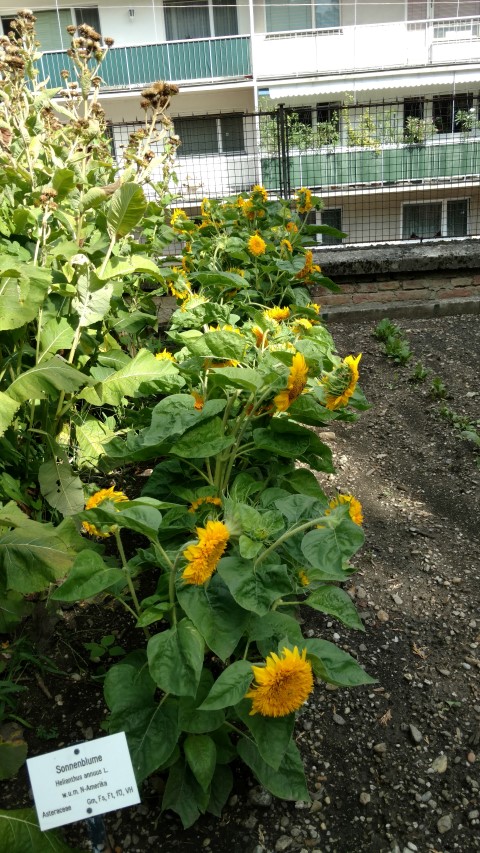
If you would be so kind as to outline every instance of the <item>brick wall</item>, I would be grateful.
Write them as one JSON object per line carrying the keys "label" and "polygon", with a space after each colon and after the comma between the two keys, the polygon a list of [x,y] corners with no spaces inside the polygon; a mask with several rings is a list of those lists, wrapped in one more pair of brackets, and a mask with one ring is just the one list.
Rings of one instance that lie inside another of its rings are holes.
{"label": "brick wall", "polygon": [[426,303],[431,302],[435,303],[443,300],[480,298],[480,274],[469,272],[460,274],[422,274],[418,277],[387,277],[375,280],[362,280],[364,276],[353,277],[344,281],[331,276],[341,289],[341,293],[334,293],[319,287],[314,293],[315,300],[325,308],[332,307],[366,306],[370,303],[400,303],[404,301],[410,301]]}

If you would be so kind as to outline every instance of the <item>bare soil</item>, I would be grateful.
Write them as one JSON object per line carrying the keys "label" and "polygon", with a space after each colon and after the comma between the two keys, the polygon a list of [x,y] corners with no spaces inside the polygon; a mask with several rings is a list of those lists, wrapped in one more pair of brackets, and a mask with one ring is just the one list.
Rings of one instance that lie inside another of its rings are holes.
{"label": "bare soil", "polygon": [[[373,323],[331,325],[340,355],[362,352],[361,385],[372,407],[354,424],[339,424],[323,435],[334,451],[338,474],[323,478],[326,489],[353,493],[364,505],[366,544],[356,560],[358,571],[348,586],[365,623],[365,634],[346,630],[341,624],[311,611],[304,612],[304,631],[334,642],[353,653],[379,684],[348,691],[318,686],[299,718],[296,737],[303,752],[312,803],[283,803],[266,794],[240,765],[235,771],[236,787],[220,821],[207,816],[185,832],[174,814],[160,814],[162,779],[153,777],[143,786],[141,806],[105,816],[113,850],[132,853],[204,850],[208,853],[354,853],[444,853],[480,851],[480,734],[479,493],[480,471],[477,452],[439,412],[442,405],[474,422],[479,420],[478,358],[480,351],[480,317],[470,316],[400,322],[415,354],[408,366],[397,366],[382,355],[382,345],[371,336]],[[83,645],[112,631],[127,650],[137,642],[129,626],[120,624],[118,613],[94,606],[63,611],[55,620],[34,629],[35,641],[65,674],[25,672],[23,683],[29,690],[19,696],[18,713],[33,727],[24,729],[31,756],[105,733],[100,726],[105,714],[99,664],[91,663]],[[31,804],[27,773],[24,768],[9,784],[3,806],[16,809]],[[89,849],[83,824],[72,825],[64,830],[70,844]],[[436,402],[430,392],[433,377],[442,378],[448,398]],[[413,366],[418,360],[431,372],[423,382],[410,382]]]}

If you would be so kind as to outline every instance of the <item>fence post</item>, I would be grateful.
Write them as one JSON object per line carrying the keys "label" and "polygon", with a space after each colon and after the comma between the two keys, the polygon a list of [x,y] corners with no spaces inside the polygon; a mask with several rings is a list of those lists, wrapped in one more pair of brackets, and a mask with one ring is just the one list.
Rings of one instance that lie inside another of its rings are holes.
{"label": "fence post", "polygon": [[290,196],[290,175],[289,162],[288,139],[288,130],[284,104],[278,104],[277,122],[278,132],[279,154],[280,167],[279,171],[280,185],[280,195],[287,200]]}

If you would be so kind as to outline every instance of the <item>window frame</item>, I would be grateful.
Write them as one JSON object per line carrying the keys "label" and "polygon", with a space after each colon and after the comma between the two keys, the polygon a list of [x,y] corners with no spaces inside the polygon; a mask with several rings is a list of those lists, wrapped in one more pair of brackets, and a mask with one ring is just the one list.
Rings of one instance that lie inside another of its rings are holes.
{"label": "window frame", "polygon": [[[313,30],[334,29],[338,29],[341,25],[341,18],[340,14],[341,10],[340,0],[334,0],[331,3],[331,8],[336,10],[337,14],[337,21],[327,26],[322,26],[317,24],[317,7],[321,9],[323,5],[320,0],[307,0],[310,7],[310,22],[305,26],[293,26],[284,30],[276,29],[269,29],[269,25],[272,13],[269,14],[269,9],[282,6],[295,8],[295,4],[293,4],[288,0],[265,0],[264,7],[264,24],[265,32],[267,36],[277,33],[289,32],[301,32]],[[300,9],[306,5],[305,2],[299,4]]]}
{"label": "window frame", "polygon": [[409,206],[432,205],[440,205],[440,236],[424,237],[418,234],[418,239],[422,240],[443,239],[455,239],[453,235],[448,234],[448,203],[464,201],[466,204],[466,226],[464,235],[454,235],[459,237],[468,237],[470,228],[471,196],[456,196],[436,199],[430,199],[411,201],[402,201],[400,211],[400,239],[404,241],[414,238],[404,234],[404,209]]}
{"label": "window frame", "polygon": [[[245,154],[245,131],[243,117],[242,113],[228,113],[217,116],[178,116],[173,118],[175,131],[181,137],[181,133],[177,130],[179,122],[191,122],[193,127],[197,121],[208,121],[215,122],[216,137],[216,150],[211,150],[198,152],[186,151],[182,151],[182,144],[178,149],[177,154],[177,158],[196,157],[225,156],[236,156]],[[226,122],[222,127],[222,122],[233,119],[239,119],[238,127],[241,128],[241,148],[235,148],[231,150],[225,150],[224,142],[226,133]]]}
{"label": "window frame", "polygon": [[[205,36],[186,36],[179,38],[168,38],[167,9],[173,10],[177,7],[173,4],[175,0],[164,0],[162,8],[164,20],[166,42],[169,43],[179,41],[186,41],[209,38],[226,38],[235,36],[239,34],[238,19],[238,11],[237,0],[229,0],[235,4],[234,8],[235,12],[235,32],[224,34],[217,36],[215,30],[215,7],[222,8],[213,0],[192,0],[192,4],[207,9],[209,35]],[[182,7],[182,0],[176,0],[177,4]]]}

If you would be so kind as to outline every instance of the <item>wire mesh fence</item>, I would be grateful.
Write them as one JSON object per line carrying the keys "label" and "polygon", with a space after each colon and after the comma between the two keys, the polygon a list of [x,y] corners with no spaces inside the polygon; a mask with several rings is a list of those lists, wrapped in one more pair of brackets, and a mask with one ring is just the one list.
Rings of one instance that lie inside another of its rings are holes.
{"label": "wire mesh fence", "polygon": [[[178,117],[174,119],[175,130],[182,140],[176,164],[178,204],[196,215],[203,197],[224,198],[250,191],[253,185],[262,183],[271,198],[292,198],[299,187],[309,187],[323,202],[322,209],[315,214],[317,222],[334,226],[348,234],[344,239],[318,236],[319,242],[361,243],[473,236],[480,236],[480,127],[478,98],[467,93],[458,95],[439,95],[432,98],[412,97],[396,101],[356,105],[348,103],[324,103],[314,106],[280,107],[273,111]],[[123,148],[136,124],[112,125],[112,135],[117,158],[121,161]]]}

